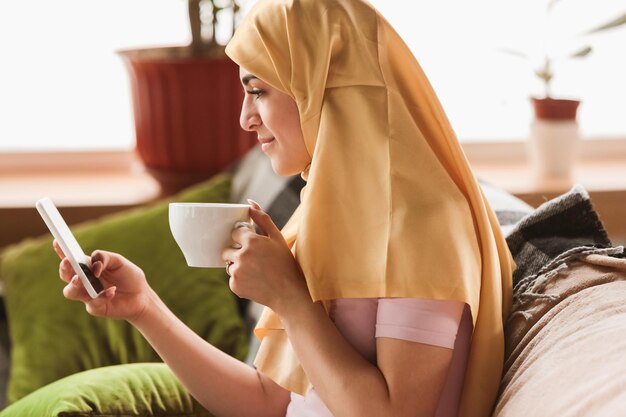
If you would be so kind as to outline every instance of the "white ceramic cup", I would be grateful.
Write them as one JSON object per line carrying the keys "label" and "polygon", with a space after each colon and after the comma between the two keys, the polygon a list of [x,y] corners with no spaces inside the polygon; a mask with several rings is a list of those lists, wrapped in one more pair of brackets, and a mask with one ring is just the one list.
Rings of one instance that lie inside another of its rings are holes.
{"label": "white ceramic cup", "polygon": [[192,267],[204,267],[209,268],[226,266],[222,258],[222,251],[232,244],[231,234],[238,222],[250,222],[249,210],[251,205],[243,204],[205,203],[169,203],[169,221],[170,229],[178,245],[182,251],[188,265]]}

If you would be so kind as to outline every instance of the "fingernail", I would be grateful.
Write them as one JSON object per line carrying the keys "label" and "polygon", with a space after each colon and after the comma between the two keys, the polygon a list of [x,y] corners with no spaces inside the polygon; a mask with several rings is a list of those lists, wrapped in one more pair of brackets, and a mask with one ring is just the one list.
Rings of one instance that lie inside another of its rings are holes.
{"label": "fingernail", "polygon": [[96,261],[92,266],[94,275],[98,278],[100,277],[102,270],[102,263],[98,261]]}
{"label": "fingernail", "polygon": [[258,210],[262,210],[261,206],[255,201],[251,199],[246,200],[256,209]]}
{"label": "fingernail", "polygon": [[78,279],[79,279],[77,275],[75,275],[71,280],[71,284],[76,285],[77,287],[78,283]]}

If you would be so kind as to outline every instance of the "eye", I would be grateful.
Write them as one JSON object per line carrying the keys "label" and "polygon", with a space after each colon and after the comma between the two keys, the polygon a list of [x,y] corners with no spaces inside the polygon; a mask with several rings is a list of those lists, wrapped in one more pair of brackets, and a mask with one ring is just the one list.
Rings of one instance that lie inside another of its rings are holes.
{"label": "eye", "polygon": [[246,93],[252,95],[256,96],[257,100],[264,92],[263,90],[256,88],[254,88],[250,90],[246,90]]}

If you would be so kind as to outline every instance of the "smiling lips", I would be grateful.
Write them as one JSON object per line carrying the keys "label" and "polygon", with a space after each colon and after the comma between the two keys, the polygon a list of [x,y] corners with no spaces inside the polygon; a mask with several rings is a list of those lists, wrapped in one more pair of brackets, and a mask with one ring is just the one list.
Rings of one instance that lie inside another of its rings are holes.
{"label": "smiling lips", "polygon": [[259,136],[258,140],[261,144],[261,150],[265,152],[268,148],[270,145],[275,139],[274,137],[264,138],[260,138]]}

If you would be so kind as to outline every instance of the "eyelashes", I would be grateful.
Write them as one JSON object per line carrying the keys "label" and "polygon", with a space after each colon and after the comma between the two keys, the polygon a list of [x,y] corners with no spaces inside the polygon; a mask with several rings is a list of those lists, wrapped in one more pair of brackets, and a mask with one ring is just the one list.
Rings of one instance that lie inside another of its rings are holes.
{"label": "eyelashes", "polygon": [[256,96],[256,100],[257,99],[263,94],[264,94],[264,91],[259,89],[252,89],[250,90],[246,90],[246,93],[252,95]]}

